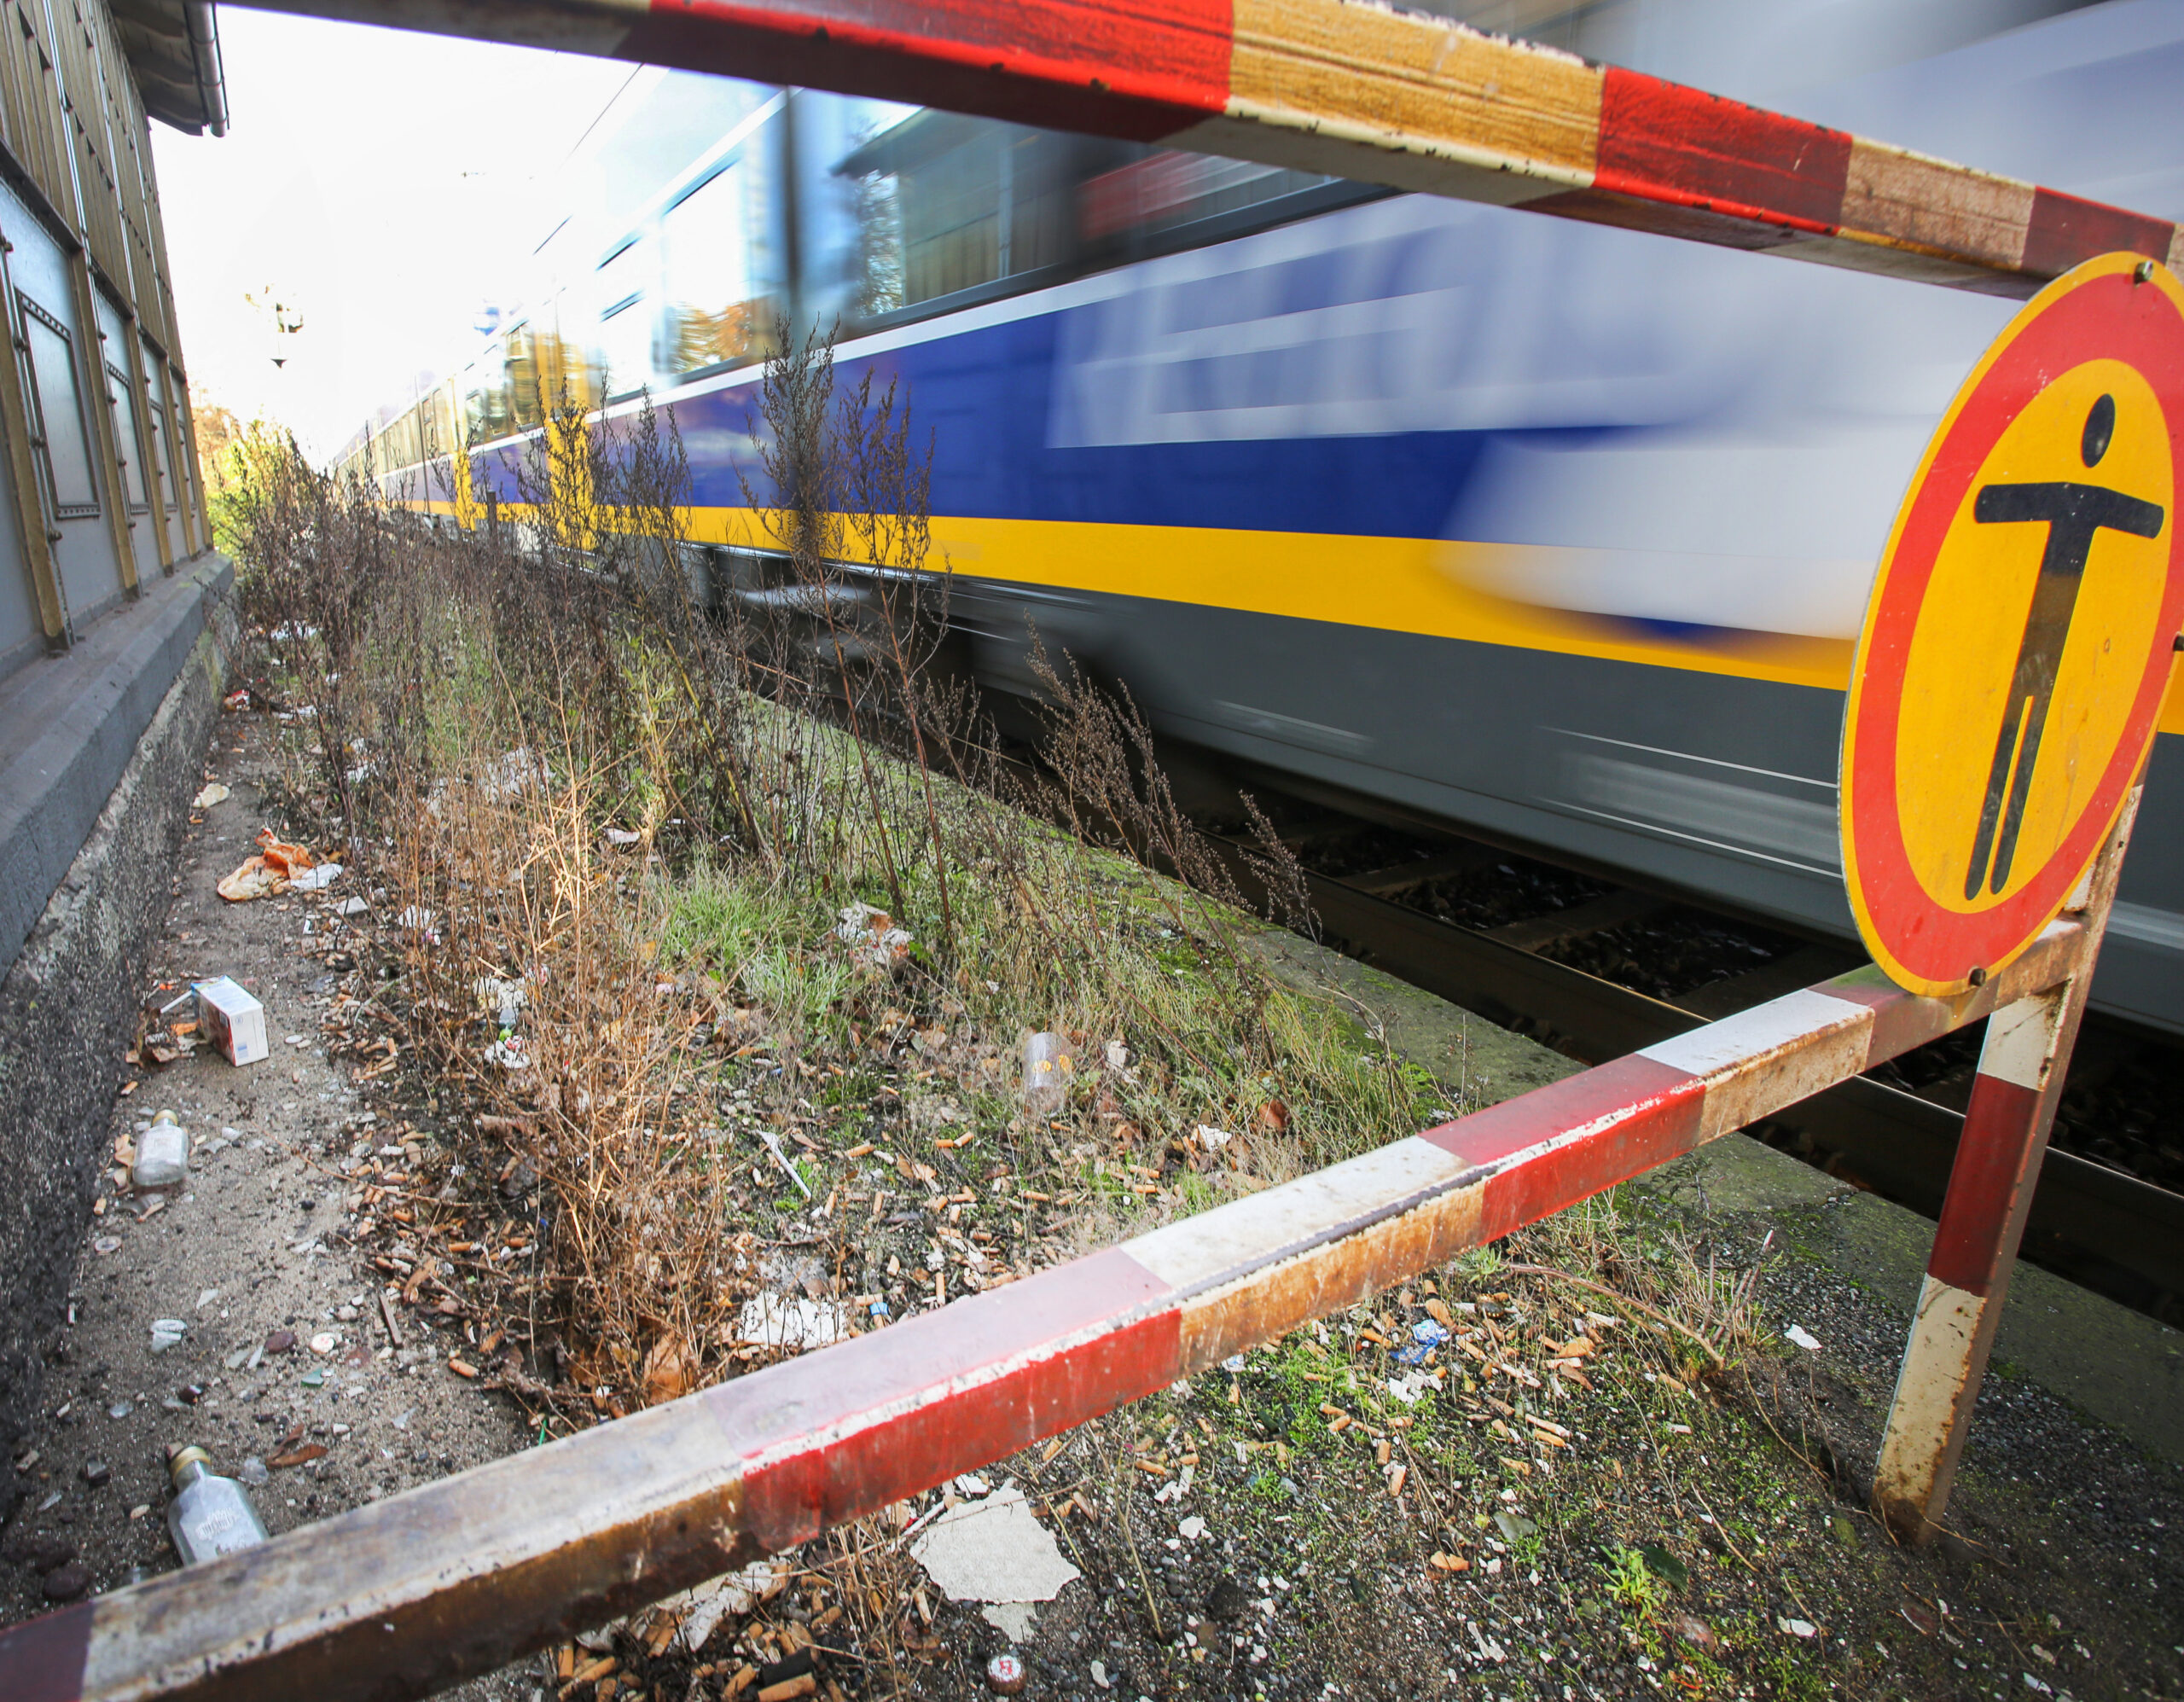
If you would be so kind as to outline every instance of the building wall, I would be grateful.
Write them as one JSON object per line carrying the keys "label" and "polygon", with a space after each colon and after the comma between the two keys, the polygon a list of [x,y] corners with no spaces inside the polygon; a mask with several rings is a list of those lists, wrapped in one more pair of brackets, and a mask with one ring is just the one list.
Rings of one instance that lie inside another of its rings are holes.
{"label": "building wall", "polygon": [[[47,736],[0,770],[2,775],[37,766],[64,776],[50,820],[66,820],[78,848],[56,881],[17,881],[12,858],[0,883],[0,926],[16,944],[0,985],[0,1449],[13,1457],[38,1407],[48,1350],[60,1338],[111,1137],[110,1122],[155,937],[167,914],[173,863],[219,709],[232,631],[218,595],[230,570],[211,555],[171,578],[155,580],[141,606],[143,621],[106,621],[74,653],[90,668],[83,690],[49,691],[41,717]],[[26,1478],[0,1473],[0,1523]],[[39,885],[49,894],[25,915],[13,901]],[[108,702],[128,706],[120,717],[102,712]]]}
{"label": "building wall", "polygon": [[0,576],[16,581],[0,599],[0,676],[48,649],[65,649],[83,630],[139,594],[145,581],[196,554],[208,536],[186,452],[188,404],[144,108],[110,18],[101,0],[0,0],[0,283],[16,349],[12,374],[0,373],[0,469],[14,512],[0,542]]}
{"label": "building wall", "polygon": [[[0,0],[0,300],[11,346],[0,352],[0,1446],[10,1446],[38,1403],[44,1353],[66,1310],[148,950],[235,640],[225,595],[232,572],[212,553],[189,444],[188,384],[180,359],[144,107],[104,0]],[[178,0],[126,0],[138,39],[189,40]],[[13,1496],[0,1483],[0,1519]]]}

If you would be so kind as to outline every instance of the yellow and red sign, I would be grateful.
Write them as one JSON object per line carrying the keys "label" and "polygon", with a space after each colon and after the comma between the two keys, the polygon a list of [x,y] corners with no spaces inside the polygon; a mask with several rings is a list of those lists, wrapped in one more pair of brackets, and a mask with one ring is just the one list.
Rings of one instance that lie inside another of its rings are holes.
{"label": "yellow and red sign", "polygon": [[1872,592],[1846,711],[1839,783],[1844,864],[1852,909],[1874,960],[1906,990],[1937,996],[1960,992],[2013,958],[2057,915],[2092,863],[2130,791],[2155,729],[2184,613],[2184,566],[2176,511],[2184,445],[2184,288],[2163,267],[2129,253],[2089,260],[2047,287],[2018,313],[1979,362],[1949,406],[1902,504]]}

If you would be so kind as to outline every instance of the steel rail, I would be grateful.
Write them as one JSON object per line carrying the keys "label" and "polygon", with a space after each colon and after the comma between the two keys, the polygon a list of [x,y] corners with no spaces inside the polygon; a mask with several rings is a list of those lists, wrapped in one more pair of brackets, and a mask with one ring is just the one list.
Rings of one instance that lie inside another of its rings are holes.
{"label": "steel rail", "polygon": [[2094,254],[2123,250],[2177,266],[2184,255],[2175,224],[1921,154],[1448,20],[1350,0],[253,0],[269,9],[594,55],[909,102],[1053,129],[1143,142],[2018,298]]}
{"label": "steel rail", "polygon": [[1869,966],[1291,1182],[1171,1223],[1097,1253],[674,1402],[286,1534],[265,1544],[116,1591],[0,1633],[0,1664],[14,1702],[142,1702],[142,1698],[382,1699],[424,1694],[1013,1453],[1560,1210],[1932,1038],[2066,982],[2093,949],[2088,928],[2065,919],[1980,989],[1949,1002],[1907,995]]}
{"label": "steel rail", "polygon": [[[1708,1019],[1699,1014],[1360,889],[1345,878],[1304,871],[1307,896],[1322,927],[1339,940],[1368,950],[1374,967],[1501,1024],[1519,1015],[1543,1025],[1588,1060],[1611,1058],[1696,1029]],[[2052,1147],[2044,1155],[2026,1229],[2034,1256],[2078,1282],[2128,1304],[2146,1305],[2148,1291],[2184,1292],[2184,1195]],[[1773,1119],[1855,1164],[1863,1179],[1887,1197],[1931,1217],[1938,1217],[1964,1121],[1962,1112],[1879,1081],[1854,1078],[1787,1107]],[[1208,842],[1247,896],[1261,898],[1263,891],[1240,841],[1209,835]]]}

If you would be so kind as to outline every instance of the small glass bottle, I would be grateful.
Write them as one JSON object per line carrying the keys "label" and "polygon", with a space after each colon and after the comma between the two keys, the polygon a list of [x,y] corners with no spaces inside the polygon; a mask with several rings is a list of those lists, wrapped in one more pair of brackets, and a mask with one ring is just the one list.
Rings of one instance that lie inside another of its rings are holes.
{"label": "small glass bottle", "polygon": [[140,1190],[174,1187],[186,1179],[189,1147],[189,1137],[171,1111],[161,1110],[148,1130],[137,1138],[136,1159],[131,1172],[132,1186]]}
{"label": "small glass bottle", "polygon": [[179,1449],[170,1460],[170,1473],[177,1492],[166,1515],[172,1541],[185,1565],[256,1545],[268,1539],[266,1531],[241,1484],[210,1472],[210,1457],[202,1448],[190,1446]]}

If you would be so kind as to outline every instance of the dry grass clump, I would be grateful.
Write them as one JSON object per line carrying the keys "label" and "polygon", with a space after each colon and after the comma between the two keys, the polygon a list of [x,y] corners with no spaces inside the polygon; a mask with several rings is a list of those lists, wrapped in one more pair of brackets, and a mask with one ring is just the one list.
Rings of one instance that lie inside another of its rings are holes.
{"label": "dry grass clump", "polygon": [[[836,391],[823,346],[805,345],[770,364],[761,412],[769,552],[739,559],[708,607],[686,533],[688,473],[671,427],[648,410],[611,428],[561,409],[495,526],[437,530],[286,457],[240,500],[245,611],[267,642],[267,692],[295,716],[293,788],[368,875],[394,994],[465,1163],[497,1190],[489,1205],[528,1224],[543,1256],[501,1285],[510,1318],[499,1374],[565,1417],[624,1411],[806,1345],[751,1303],[808,1302],[824,1336],[1010,1280],[1152,1216],[1193,1211],[1417,1128],[1439,1093],[1336,1008],[1279,988],[1246,944],[1252,926],[1170,797],[1136,709],[1044,659],[1049,767],[1005,764],[969,693],[932,665],[945,640],[946,571],[928,561],[921,459],[900,398]],[[1025,1043],[1036,1033],[1063,1062],[1027,1097]],[[1267,868],[1269,890],[1295,891],[1294,869]]]}
{"label": "dry grass clump", "polygon": [[1594,1296],[1589,1304],[1618,1309],[1658,1338],[1672,1367],[1691,1380],[1718,1376],[1753,1357],[1765,1332],[1757,1299],[1760,1265],[1728,1269],[1713,1252],[1702,1252],[1682,1228],[1664,1223],[1633,1224],[1615,1191],[1582,1202],[1514,1234],[1488,1257],[1496,1269],[1549,1285],[1565,1284],[1575,1297]]}

